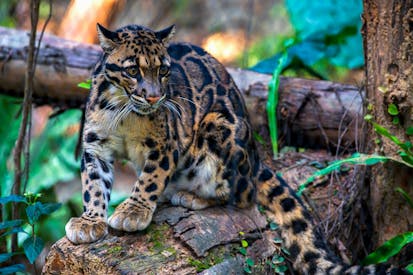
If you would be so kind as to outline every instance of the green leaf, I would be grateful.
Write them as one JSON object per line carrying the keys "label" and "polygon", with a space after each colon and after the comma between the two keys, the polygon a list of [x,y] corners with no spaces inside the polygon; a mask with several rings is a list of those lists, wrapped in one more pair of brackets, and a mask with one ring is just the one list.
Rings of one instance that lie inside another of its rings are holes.
{"label": "green leaf", "polygon": [[241,254],[245,256],[247,255],[247,251],[246,248],[242,247],[241,247],[238,249]]}
{"label": "green leaf", "polygon": [[42,214],[41,207],[41,203],[39,202],[37,202],[33,204],[28,206],[26,209],[26,214],[28,218],[30,224],[32,224],[36,223]]}
{"label": "green leaf", "polygon": [[413,135],[413,126],[411,126],[406,129],[406,134],[409,135]]}
{"label": "green leaf", "polygon": [[402,188],[398,187],[394,189],[396,190],[395,191],[399,192],[407,202],[412,209],[413,209],[413,200],[409,195],[408,193],[407,195],[407,191],[406,193]]}
{"label": "green leaf", "polygon": [[21,272],[25,270],[25,266],[22,264],[16,264],[9,266],[0,268],[0,274],[4,275],[8,274],[12,274],[17,272]]}
{"label": "green leaf", "polygon": [[413,274],[413,263],[411,263],[405,267],[405,271],[406,270],[411,273]]}
{"label": "green leaf", "polygon": [[388,113],[391,115],[395,116],[399,114],[399,112],[397,106],[395,104],[391,103],[390,105],[389,103],[388,109]]}
{"label": "green leaf", "polygon": [[394,118],[393,116],[392,123],[393,125],[397,125],[401,122],[400,121],[399,117],[395,116]]}
{"label": "green leaf", "polygon": [[245,268],[244,266],[244,271],[249,274],[253,273],[252,272],[250,268],[251,267],[246,266]]}
{"label": "green leaf", "polygon": [[366,257],[362,262],[363,265],[367,265],[380,263],[387,262],[389,258],[399,253],[402,248],[409,243],[413,242],[413,232],[406,232],[395,237],[387,241],[377,249]]}
{"label": "green leaf", "polygon": [[276,223],[272,222],[270,224],[270,230],[274,230],[273,231],[279,228],[279,227]]}
{"label": "green leaf", "polygon": [[341,160],[336,161],[331,164],[325,168],[317,171],[311,176],[302,184],[299,187],[297,193],[299,196],[305,190],[306,186],[315,180],[328,174],[339,169],[342,165],[346,164],[359,165],[374,165],[378,163],[385,162],[389,160],[389,158],[384,156],[376,155],[372,154],[372,155],[356,153],[351,156],[351,157]]}
{"label": "green leaf", "polygon": [[247,258],[245,262],[249,267],[253,267],[255,265],[254,261],[250,258]]}
{"label": "green leaf", "polygon": [[89,78],[86,82],[82,82],[78,83],[77,87],[78,85],[78,87],[83,88],[89,90],[91,87],[91,81]]}
{"label": "green leaf", "polygon": [[248,243],[246,240],[241,240],[241,243],[242,247],[247,248],[249,244]]}
{"label": "green leaf", "polygon": [[11,229],[12,230],[7,231],[1,235],[0,236],[0,237],[4,237],[12,234],[19,233],[24,233],[28,234],[28,233],[24,231],[22,227],[15,227]]}
{"label": "green leaf", "polygon": [[33,264],[35,260],[41,252],[44,247],[44,243],[42,239],[38,237],[30,237],[23,242],[23,246],[25,254],[31,264]]}
{"label": "green leaf", "polygon": [[7,228],[20,226],[22,225],[24,221],[20,219],[16,220],[14,220],[8,221],[0,222],[0,230],[6,229]]}
{"label": "green leaf", "polygon": [[6,204],[12,202],[27,202],[26,198],[24,196],[18,195],[8,195],[10,196],[2,197],[0,199],[0,204]]}
{"label": "green leaf", "polygon": [[45,203],[41,204],[41,213],[44,215],[48,215],[59,209],[62,205],[61,203]]}
{"label": "green leaf", "polygon": [[288,270],[288,267],[285,265],[280,265],[282,266],[277,266],[275,269],[276,273],[283,274]]}
{"label": "green leaf", "polygon": [[4,253],[0,254],[0,263],[2,263],[6,261],[11,258],[14,254],[15,253]]}

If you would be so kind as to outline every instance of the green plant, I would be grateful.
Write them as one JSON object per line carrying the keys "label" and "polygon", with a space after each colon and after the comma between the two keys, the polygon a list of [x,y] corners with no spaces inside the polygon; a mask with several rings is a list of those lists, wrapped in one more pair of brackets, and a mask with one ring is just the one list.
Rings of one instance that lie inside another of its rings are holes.
{"label": "green plant", "polygon": [[[0,198],[0,204],[4,207],[10,203],[16,203],[23,204],[25,209],[26,219],[6,220],[0,223],[0,230],[6,230],[0,237],[1,238],[5,238],[11,235],[20,233],[26,235],[26,239],[22,243],[24,255],[25,255],[31,264],[33,264],[35,260],[44,248],[44,242],[40,237],[36,235],[36,227],[41,216],[48,216],[62,206],[60,203],[43,203],[38,201],[42,194],[36,194],[28,192],[23,195],[25,196],[17,195],[12,195]],[[9,274],[25,270],[24,269],[24,265],[20,264],[14,264],[0,268],[0,274]],[[0,254],[0,263],[6,262],[17,253],[6,253]]]}

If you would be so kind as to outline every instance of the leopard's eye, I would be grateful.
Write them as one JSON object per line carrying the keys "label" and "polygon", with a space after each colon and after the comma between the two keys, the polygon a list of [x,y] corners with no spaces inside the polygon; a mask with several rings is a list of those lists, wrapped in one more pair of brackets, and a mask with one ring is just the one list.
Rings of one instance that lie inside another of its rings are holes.
{"label": "leopard's eye", "polygon": [[135,67],[128,67],[126,70],[127,73],[131,76],[136,76],[138,72],[138,69]]}
{"label": "leopard's eye", "polygon": [[167,75],[169,71],[169,67],[165,65],[161,65],[159,68],[159,74],[162,78],[163,77]]}

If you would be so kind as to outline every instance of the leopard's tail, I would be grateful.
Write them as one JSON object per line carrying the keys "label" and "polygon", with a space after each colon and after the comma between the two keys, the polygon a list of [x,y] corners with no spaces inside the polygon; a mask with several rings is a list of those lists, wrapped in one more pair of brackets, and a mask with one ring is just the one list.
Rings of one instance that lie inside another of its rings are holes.
{"label": "leopard's tail", "polygon": [[406,271],[383,264],[366,266],[350,266],[343,263],[343,261],[332,253],[322,236],[315,227],[312,218],[304,206],[301,200],[297,197],[295,193],[281,177],[275,175],[273,171],[264,165],[262,165],[256,179],[257,183],[257,202],[265,208],[269,217],[280,226],[283,242],[283,246],[286,247],[290,254],[289,258],[292,260],[293,268],[301,274],[410,274]]}

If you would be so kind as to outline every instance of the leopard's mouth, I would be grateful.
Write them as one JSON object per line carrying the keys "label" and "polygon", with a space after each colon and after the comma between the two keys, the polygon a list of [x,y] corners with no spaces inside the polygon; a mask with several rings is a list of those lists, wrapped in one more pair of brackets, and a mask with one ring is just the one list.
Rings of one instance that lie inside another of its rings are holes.
{"label": "leopard's mouth", "polygon": [[148,101],[141,97],[137,98],[132,96],[130,96],[130,100],[132,108],[132,111],[138,114],[143,115],[147,115],[156,112],[163,103],[165,100],[166,96],[165,95],[161,97],[155,102],[149,103]]}

